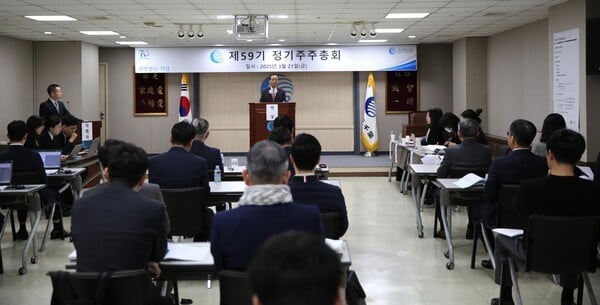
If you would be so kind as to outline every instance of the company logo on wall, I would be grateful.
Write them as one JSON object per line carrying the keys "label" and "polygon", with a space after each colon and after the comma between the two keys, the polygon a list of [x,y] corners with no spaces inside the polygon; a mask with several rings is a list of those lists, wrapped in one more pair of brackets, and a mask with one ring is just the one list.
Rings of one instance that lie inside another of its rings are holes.
{"label": "company logo on wall", "polygon": [[145,49],[140,49],[138,50],[139,54],[139,58],[140,60],[147,59],[149,58],[150,54],[149,50]]}
{"label": "company logo on wall", "polygon": [[[286,94],[286,98],[285,102],[290,102],[293,95],[293,93],[294,89],[292,80],[290,79],[286,76],[282,74],[276,74],[278,77],[278,87],[283,90],[284,90]],[[270,75],[268,75],[263,81],[260,87],[260,89],[259,93],[268,88]]]}
{"label": "company logo on wall", "polygon": [[213,50],[210,54],[210,59],[212,62],[217,64],[222,62],[223,60],[223,55],[221,51],[219,50]]}

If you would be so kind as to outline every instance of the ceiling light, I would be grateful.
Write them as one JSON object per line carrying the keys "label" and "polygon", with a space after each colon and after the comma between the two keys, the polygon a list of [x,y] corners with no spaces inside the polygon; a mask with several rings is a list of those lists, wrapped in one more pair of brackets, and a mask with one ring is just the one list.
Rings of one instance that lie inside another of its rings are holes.
{"label": "ceiling light", "polygon": [[400,33],[404,31],[404,29],[400,28],[381,28],[383,29],[378,28],[376,29],[375,29],[377,33],[387,34],[388,33]]}
{"label": "ceiling light", "polygon": [[184,29],[183,31],[183,26],[181,25],[179,25],[179,30],[178,28],[177,36],[180,38],[184,38],[185,36]]}
{"label": "ceiling light", "polygon": [[337,43],[328,43],[326,45],[334,46],[339,44]]}
{"label": "ceiling light", "polygon": [[199,39],[205,38],[204,37],[204,33],[202,29],[202,25],[199,25],[198,28],[198,30],[196,34]]}
{"label": "ceiling light", "polygon": [[251,39],[249,39],[245,41],[249,42],[253,42],[253,40]]}
{"label": "ceiling light", "polygon": [[122,45],[147,45],[147,43],[143,41],[116,41],[115,43]]}
{"label": "ceiling light", "polygon": [[274,16],[269,16],[269,18],[276,19],[287,19],[290,17],[287,15],[272,15]]}
{"label": "ceiling light", "polygon": [[122,39],[125,39],[127,37],[123,35],[118,38]]}
{"label": "ceiling light", "polygon": [[212,46],[218,47],[222,47],[225,45],[221,44],[216,44]]}
{"label": "ceiling light", "polygon": [[86,35],[97,36],[111,36],[118,35],[120,34],[113,31],[78,31],[81,33]]}
{"label": "ceiling light", "polygon": [[195,34],[194,33],[192,25],[189,25],[189,28],[187,34],[189,38],[193,38]]}
{"label": "ceiling light", "polygon": [[38,21],[77,21],[77,19],[64,15],[52,15],[50,16],[23,16],[26,17],[26,18]]}
{"label": "ceiling light", "polygon": [[372,39],[368,40],[365,39],[357,41],[360,43],[383,43],[389,41],[386,39],[379,39],[381,40]]}
{"label": "ceiling light", "polygon": [[384,18],[389,19],[414,19],[423,18],[429,15],[431,13],[390,13]]}
{"label": "ceiling light", "polygon": [[53,34],[51,33],[53,32],[47,31],[45,32],[44,33],[44,34],[49,35]]}
{"label": "ceiling light", "polygon": [[362,37],[366,37],[367,36],[367,32],[366,25],[363,23],[362,29],[360,33],[361,38]]}
{"label": "ceiling light", "polygon": [[233,31],[234,30],[226,30],[227,34],[232,35]]}
{"label": "ceiling light", "polygon": [[280,39],[277,41],[281,42],[285,42],[285,39]]}
{"label": "ceiling light", "polygon": [[355,25],[352,25],[352,28],[349,34],[352,37],[356,37],[357,35],[357,30]]}
{"label": "ceiling light", "polygon": [[234,16],[232,15],[219,15],[215,18],[218,19],[234,19]]}
{"label": "ceiling light", "polygon": [[270,46],[280,46],[282,45],[277,43],[274,43],[270,44]]}
{"label": "ceiling light", "polygon": [[414,39],[418,37],[414,35],[413,35],[409,35],[408,38],[410,39]]}

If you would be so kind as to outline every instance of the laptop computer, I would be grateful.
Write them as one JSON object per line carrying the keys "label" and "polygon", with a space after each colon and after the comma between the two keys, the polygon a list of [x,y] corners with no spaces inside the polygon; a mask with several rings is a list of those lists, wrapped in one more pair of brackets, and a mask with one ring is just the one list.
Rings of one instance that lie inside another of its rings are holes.
{"label": "laptop computer", "polygon": [[83,146],[82,144],[79,144],[75,145],[68,157],[68,159],[72,160],[77,158],[80,151],[82,150]]}
{"label": "laptop computer", "polygon": [[0,186],[4,186],[11,185],[12,181],[12,161],[0,161]]}
{"label": "laptop computer", "polygon": [[55,173],[60,169],[61,165],[61,153],[60,149],[55,151],[38,151],[42,160],[47,174],[50,174]]}
{"label": "laptop computer", "polygon": [[97,138],[94,138],[90,146],[90,148],[88,151],[87,156],[93,156],[97,155],[100,144],[100,137],[95,137]]}

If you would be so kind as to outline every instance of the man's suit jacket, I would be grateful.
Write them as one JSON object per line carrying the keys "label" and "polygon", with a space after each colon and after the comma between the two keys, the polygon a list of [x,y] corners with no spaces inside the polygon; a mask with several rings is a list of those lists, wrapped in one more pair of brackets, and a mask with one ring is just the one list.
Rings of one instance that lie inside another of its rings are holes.
{"label": "man's suit jacket", "polygon": [[55,141],[62,151],[62,155],[66,155],[70,154],[73,149],[75,145],[69,141],[68,140],[65,134],[61,132],[60,134],[55,137]]}
{"label": "man's suit jacket", "polygon": [[489,147],[479,143],[474,139],[467,139],[460,144],[448,147],[445,152],[444,158],[437,172],[439,178],[446,178],[450,175],[450,170],[453,165],[479,165],[483,166],[485,165],[489,166],[491,162],[491,153]]}
{"label": "man's suit jacket", "polygon": [[13,163],[13,172],[35,172],[39,173],[40,180],[46,182],[46,178],[47,179],[44,167],[43,162],[39,154],[22,145],[10,145],[8,149],[0,153],[0,160],[11,160]]}
{"label": "man's suit jacket", "polygon": [[64,105],[64,103],[60,101],[57,101],[59,110],[56,108],[50,99],[47,99],[46,101],[40,104],[39,109],[39,114],[41,117],[46,119],[51,116],[54,115],[61,117],[66,116],[64,115],[70,114],[69,112]]}
{"label": "man's suit jacket", "polygon": [[219,149],[210,147],[203,142],[199,140],[193,140],[192,147],[190,151],[191,154],[201,157],[205,159],[207,163],[208,170],[214,170],[216,166],[219,166],[222,175],[224,170],[223,165],[223,161],[221,157],[221,153]]}
{"label": "man's suit jacket", "polygon": [[169,151],[151,158],[149,161],[148,171],[149,175],[149,182],[157,184],[162,188],[177,188],[204,187],[209,192],[208,166],[205,159],[194,155],[188,152],[183,147],[172,147]]}
{"label": "man's suit jacket", "polygon": [[[144,183],[140,188],[138,192],[143,196],[150,199],[164,203],[164,199],[161,192],[160,188],[157,184],[149,183]],[[101,192],[105,190],[110,184],[108,183],[101,183],[93,187],[87,189],[83,192],[82,197],[92,196]]]}
{"label": "man's suit jacket", "polygon": [[287,145],[289,146],[284,146],[283,148],[287,155],[288,159],[288,169],[290,172],[290,178],[294,177],[295,175],[295,169],[290,157],[291,155],[291,145]]}
{"label": "man's suit jacket", "polygon": [[168,230],[165,204],[145,197],[119,182],[108,182],[106,187],[94,195],[82,197],[74,203],[72,213],[72,233],[73,241],[77,254],[77,270],[95,272],[146,268],[148,261],[159,262],[166,255]]}
{"label": "man's suit jacket", "polygon": [[319,209],[321,213],[334,212],[339,213],[341,217],[340,230],[342,236],[345,233],[348,227],[348,222],[347,211],[345,203],[345,199],[339,187],[319,181],[317,176],[311,175],[313,176],[296,176],[291,179],[288,184],[290,188],[294,202],[306,204],[316,205]]}
{"label": "man's suit jacket", "polygon": [[62,150],[63,145],[60,144],[57,136],[54,136],[52,139],[48,131],[43,131],[39,139],[40,140],[39,144],[39,148],[43,150]]}
{"label": "man's suit jacket", "polygon": [[244,205],[234,209],[218,213],[214,216],[210,239],[211,243],[211,250],[217,270],[221,269],[238,270],[246,270],[254,255],[263,242],[272,236],[290,230],[306,231],[324,237],[322,222],[319,210],[314,206],[307,205],[290,202],[272,205]]}
{"label": "man's suit jacket", "polygon": [[269,94],[270,87],[267,87],[266,89],[261,92],[260,102],[272,103],[275,102],[286,102],[286,98],[285,91],[278,87],[277,86],[277,91],[275,95],[275,99],[273,102],[273,98],[271,94],[270,92]]}

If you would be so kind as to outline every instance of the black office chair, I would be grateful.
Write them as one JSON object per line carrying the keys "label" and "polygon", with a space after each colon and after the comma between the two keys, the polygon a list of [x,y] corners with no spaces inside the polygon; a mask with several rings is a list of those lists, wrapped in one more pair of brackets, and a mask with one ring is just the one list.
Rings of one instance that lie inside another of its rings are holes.
{"label": "black office chair", "polygon": [[252,294],[247,273],[238,271],[228,270],[220,270],[219,276],[220,305],[251,305]]}
{"label": "black office chair", "polygon": [[162,194],[166,205],[171,227],[171,235],[176,236],[192,236],[203,232],[205,225],[205,211],[207,199],[207,193],[205,188],[201,187],[196,187],[192,188],[170,189],[161,189]]}
{"label": "black office chair", "polygon": [[327,212],[321,213],[324,229],[326,239],[327,238],[334,239],[338,239],[342,236],[341,229],[341,215],[337,212]]}
{"label": "black office chair", "polygon": [[158,297],[157,292],[153,297],[152,285],[150,277],[146,270],[141,269],[139,270],[131,270],[99,273],[95,272],[77,272],[53,271],[48,273],[52,280],[53,292],[51,305],[70,305],[75,304],[88,305],[144,305],[151,304],[154,298]]}
{"label": "black office chair", "polygon": [[[600,216],[590,217],[560,217],[533,215],[529,218],[526,235],[526,258],[524,262],[525,270],[550,274],[579,274],[579,283],[577,305],[582,303],[584,282],[588,291],[591,303],[597,305],[594,293],[587,273],[594,273],[597,267],[597,246],[600,240]],[[516,301],[518,305],[522,305],[522,301],[516,275],[514,258],[509,257],[508,262],[513,288],[516,293]]]}

